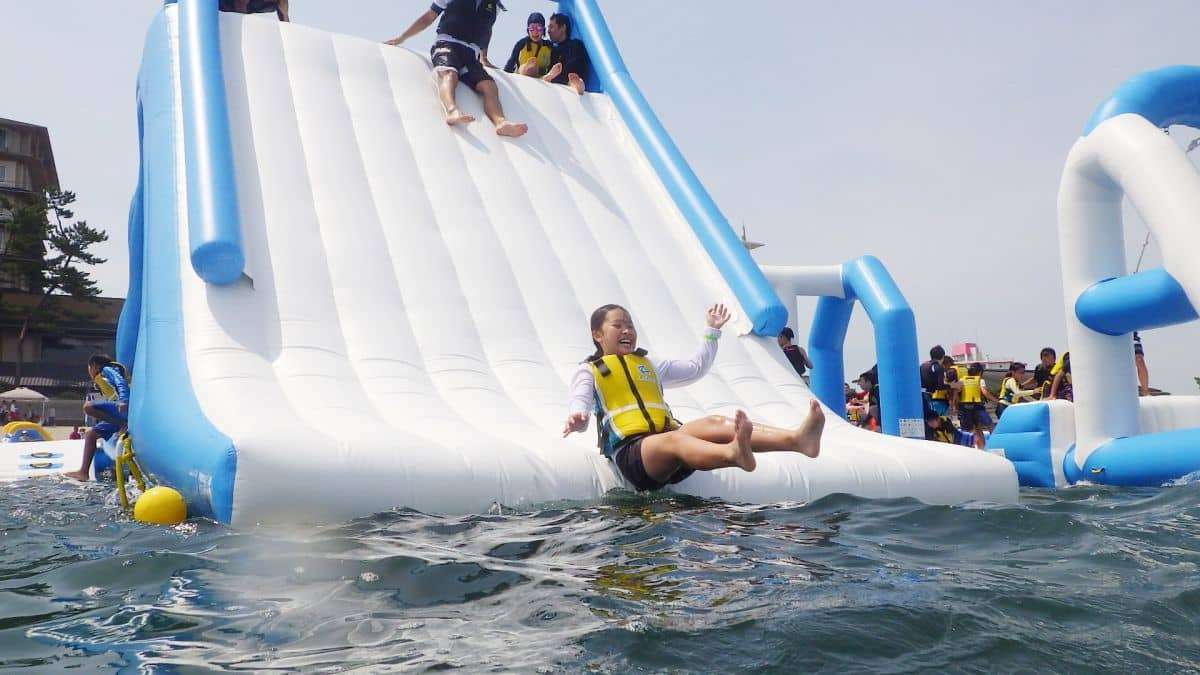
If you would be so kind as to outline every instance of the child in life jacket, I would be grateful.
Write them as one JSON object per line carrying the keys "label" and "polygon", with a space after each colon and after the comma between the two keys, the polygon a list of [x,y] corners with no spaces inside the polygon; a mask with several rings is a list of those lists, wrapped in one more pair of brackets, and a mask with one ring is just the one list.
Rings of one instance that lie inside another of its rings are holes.
{"label": "child in life jacket", "polygon": [[1069,351],[1065,351],[1051,371],[1053,376],[1047,399],[1049,400],[1061,399],[1073,402],[1073,382],[1072,378]]}
{"label": "child in life jacket", "polygon": [[1040,388],[1023,389],[1022,387],[1033,382],[1026,379],[1026,364],[1019,362],[1013,362],[1010,366],[1008,373],[1002,382],[999,394],[999,400],[996,405],[996,415],[998,421],[1008,407],[1015,404],[1035,400],[1040,392]]}
{"label": "child in life jacket", "polygon": [[604,305],[591,314],[590,326],[596,350],[579,368],[571,383],[568,415],[562,436],[587,430],[591,413],[597,417],[601,452],[614,463],[627,481],[639,491],[652,491],[683,480],[695,471],[735,467],[752,472],[756,466],[755,452],[788,451],[818,457],[825,416],[816,400],[812,401],[808,417],[799,428],[791,430],[753,424],[740,409],[734,418],[712,415],[683,424],[674,419],[663,397],[664,388],[688,385],[706,374],[715,358],[721,328],[730,318],[728,310],[718,303],[707,311],[707,330],[702,344],[691,360],[650,360],[645,350],[637,349],[637,333],[628,311],[617,305]]}
{"label": "child in life jacket", "polygon": [[89,375],[106,401],[90,401],[84,404],[84,411],[86,415],[96,418],[99,422],[84,434],[84,449],[82,465],[79,471],[64,473],[66,477],[85,482],[89,479],[89,472],[99,439],[106,440],[126,426],[127,422],[129,399],[128,372],[126,367],[104,354],[97,354],[90,357],[87,368]]}
{"label": "child in life jacket", "polygon": [[974,433],[975,447],[983,450],[985,443],[984,431],[990,431],[993,425],[992,421],[985,408],[985,399],[997,402],[998,398],[988,390],[983,380],[983,365],[978,363],[972,363],[967,370],[967,375],[951,386],[959,392],[958,414],[960,431]]}

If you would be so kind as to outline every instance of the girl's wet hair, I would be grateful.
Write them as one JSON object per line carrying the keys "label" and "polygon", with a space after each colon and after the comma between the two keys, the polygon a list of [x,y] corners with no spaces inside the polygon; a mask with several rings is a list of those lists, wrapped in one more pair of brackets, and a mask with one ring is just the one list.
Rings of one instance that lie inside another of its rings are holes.
{"label": "girl's wet hair", "polygon": [[1013,375],[1017,372],[1026,370],[1026,364],[1019,362],[1012,362],[1008,372],[1009,376]]}
{"label": "girl's wet hair", "polygon": [[[629,312],[624,307],[616,304],[605,304],[593,311],[590,318],[590,332],[594,332],[601,329],[610,311],[617,310],[624,311],[628,316]],[[595,347],[594,353],[585,360],[588,361],[603,357],[603,350],[599,342],[593,339],[593,343]]]}

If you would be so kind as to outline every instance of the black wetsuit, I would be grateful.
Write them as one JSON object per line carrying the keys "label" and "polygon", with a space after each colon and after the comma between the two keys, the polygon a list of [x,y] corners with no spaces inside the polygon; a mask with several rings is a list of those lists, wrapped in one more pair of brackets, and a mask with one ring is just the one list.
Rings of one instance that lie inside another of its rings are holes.
{"label": "black wetsuit", "polygon": [[586,82],[590,72],[590,59],[582,41],[574,38],[569,38],[553,46],[552,63],[561,63],[563,67],[559,76],[552,81],[557,84],[568,84],[568,74],[575,73]]}
{"label": "black wetsuit", "polygon": [[798,345],[788,345],[783,347],[783,351],[793,367],[800,376],[804,376],[807,368],[805,361],[805,357],[801,349]]}

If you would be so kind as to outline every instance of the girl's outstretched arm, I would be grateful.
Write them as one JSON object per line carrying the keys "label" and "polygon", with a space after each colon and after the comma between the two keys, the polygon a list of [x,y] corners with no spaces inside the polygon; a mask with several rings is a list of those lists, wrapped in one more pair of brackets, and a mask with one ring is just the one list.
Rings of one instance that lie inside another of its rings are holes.
{"label": "girl's outstretched arm", "polygon": [[707,329],[703,341],[692,358],[688,360],[666,360],[655,362],[662,387],[677,387],[689,384],[704,376],[711,367],[717,352],[717,342],[721,335],[721,328],[730,320],[730,313],[723,304],[716,304],[706,312]]}
{"label": "girl's outstretched arm", "polygon": [[568,409],[568,415],[563,433],[564,437],[573,432],[581,432],[587,430],[591,411],[595,406],[594,377],[590,367],[583,363],[573,376],[569,392]]}

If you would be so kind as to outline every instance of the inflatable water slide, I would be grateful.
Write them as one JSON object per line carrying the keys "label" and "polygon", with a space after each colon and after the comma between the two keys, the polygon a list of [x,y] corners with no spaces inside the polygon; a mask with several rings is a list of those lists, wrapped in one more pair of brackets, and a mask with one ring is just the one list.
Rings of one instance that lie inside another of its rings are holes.
{"label": "inflatable water slide", "polygon": [[[149,30],[138,86],[141,173],[130,216],[131,282],[118,337],[119,358],[133,365],[131,429],[142,466],[186,496],[192,513],[230,522],[337,520],[399,506],[446,514],[597,498],[623,482],[597,450],[593,433],[562,437],[568,380],[591,349],[587,315],[604,302],[629,306],[650,354],[688,356],[702,339],[706,306],[723,301],[735,309],[710,376],[666,395],[677,417],[685,420],[744,409],[757,421],[788,427],[799,425],[814,395],[830,406],[822,454],[817,460],[781,453],[763,455],[755,473],[727,470],[697,474],[675,487],[681,492],[745,502],[803,501],[838,492],[874,497],[911,497],[934,503],[1016,500],[1017,478],[1011,462],[976,450],[904,438],[922,433],[913,313],[877,259],[866,257],[841,266],[765,269],[756,265],[678,151],[631,78],[594,0],[562,1],[593,58],[596,73],[582,98],[564,87],[496,73],[507,114],[531,127],[521,140],[501,139],[484,122],[452,130],[443,123],[426,55],[258,16],[217,13],[215,0],[168,1]],[[843,421],[841,342],[854,306],[861,303],[876,324],[886,434],[869,433]],[[777,292],[822,296],[813,328],[814,391],[796,376],[774,341],[790,313]],[[477,99],[464,89],[459,101],[481,120]]]}
{"label": "inflatable water slide", "polygon": [[[1133,333],[1197,320],[1200,303],[1200,174],[1180,147],[1165,132],[1172,124],[1200,128],[1200,66],[1172,66],[1135,75],[1098,106],[1069,153],[1058,198],[1059,240],[1074,400],[1024,404],[1007,410],[987,447],[1015,462],[1023,485],[1057,488],[1080,482],[1132,486],[1161,486],[1200,478],[1200,396],[1139,397],[1133,355]],[[1126,262],[1122,204],[1127,198],[1162,248],[1163,267],[1129,274]]]}

